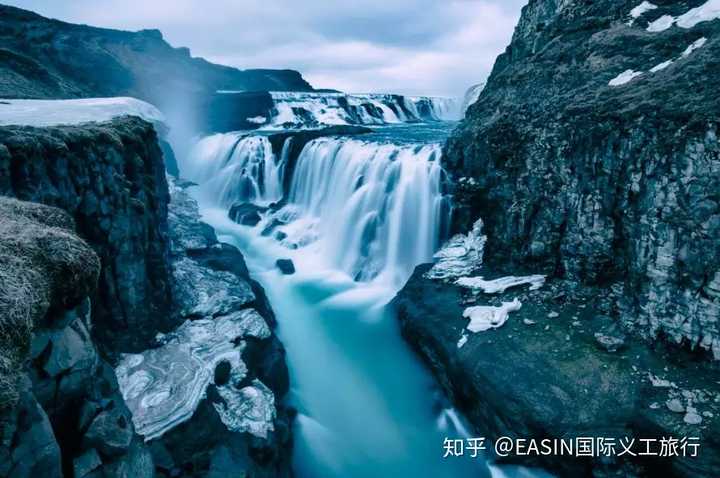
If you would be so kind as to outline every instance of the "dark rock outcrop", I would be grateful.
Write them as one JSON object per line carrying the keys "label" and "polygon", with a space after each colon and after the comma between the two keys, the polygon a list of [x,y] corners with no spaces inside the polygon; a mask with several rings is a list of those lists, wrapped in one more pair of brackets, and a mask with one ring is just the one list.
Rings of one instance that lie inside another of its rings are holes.
{"label": "dark rock outcrop", "polygon": [[38,128],[15,126],[0,128],[0,194],[59,207],[72,214],[80,235],[91,244],[101,261],[100,285],[92,296],[94,332],[107,351],[133,351],[146,347],[158,331],[168,331],[177,323],[171,312],[171,281],[167,224],[168,195],[162,156],[153,126],[137,118],[127,117],[100,124]]}
{"label": "dark rock outcrop", "polygon": [[85,476],[79,473],[95,471],[117,477],[120,470],[128,476],[151,477],[153,473],[152,459],[139,436],[135,433],[111,367],[100,357],[88,331],[91,327],[89,297],[94,292],[100,271],[100,260],[89,246],[73,233],[73,218],[60,209],[0,197],[0,316],[2,320],[0,339],[0,380],[3,384],[3,401],[0,405],[0,432],[3,442],[0,452],[0,476],[17,477],[54,476]]}
{"label": "dark rock outcrop", "polygon": [[[234,246],[218,242],[212,227],[201,223],[197,204],[185,190],[188,184],[172,181],[169,220],[174,281],[175,312],[184,322],[172,332],[158,336],[157,347],[135,354],[124,356],[116,371],[138,432],[149,442],[158,473],[162,476],[176,476],[183,473],[201,477],[216,473],[250,476],[288,476],[291,445],[290,417],[282,401],[289,388],[284,349],[272,331],[275,322],[261,286],[250,278],[243,256]],[[165,370],[166,363],[173,363],[172,368]]]}
{"label": "dark rock outcrop", "polygon": [[290,275],[295,273],[295,269],[293,261],[290,259],[276,259],[276,265],[281,272],[286,275]]}
{"label": "dark rock outcrop", "polygon": [[254,227],[262,220],[260,214],[266,211],[268,209],[251,203],[242,203],[233,205],[228,212],[228,216],[234,221],[242,225]]}
{"label": "dark rock outcrop", "polygon": [[[509,456],[505,461],[545,467],[562,477],[603,476],[714,476],[720,468],[720,442],[715,432],[720,424],[720,386],[716,381],[718,369],[690,359],[686,354],[661,347],[651,350],[640,340],[628,339],[621,350],[608,351],[597,342],[596,334],[608,326],[603,312],[609,310],[614,295],[602,289],[574,289],[568,281],[552,281],[535,291],[519,288],[494,295],[475,296],[458,285],[424,278],[429,266],[420,266],[392,303],[398,313],[403,335],[423,358],[455,404],[477,428],[478,435],[493,439],[504,436],[528,439],[594,437],[612,438],[620,451],[620,440],[634,439],[636,455],[645,446],[640,439],[653,439],[653,452],[659,453],[661,438],[695,437],[699,447],[697,456],[651,457],[616,456],[589,458],[566,456]],[[518,298],[523,306],[499,329],[473,333],[466,330],[468,322],[462,311],[470,305],[497,304]],[[477,273],[488,278],[504,275],[510,271],[483,267]],[[690,412],[702,417],[699,425],[688,422]],[[668,404],[677,399],[679,410],[672,410]]]}
{"label": "dark rock outcrop", "polygon": [[[612,312],[625,326],[648,338],[660,337],[720,356],[720,218],[720,150],[717,127],[720,117],[720,19],[689,25],[682,22],[658,32],[647,25],[666,14],[676,18],[705,1],[664,1],[635,19],[630,16],[636,1],[534,0],[525,8],[509,48],[499,57],[483,92],[448,142],[443,164],[458,183],[456,229],[465,229],[479,216],[485,221],[488,237],[487,258],[535,265],[539,269],[589,285],[617,285],[625,290]],[[628,70],[643,73],[625,84],[617,80]]]}

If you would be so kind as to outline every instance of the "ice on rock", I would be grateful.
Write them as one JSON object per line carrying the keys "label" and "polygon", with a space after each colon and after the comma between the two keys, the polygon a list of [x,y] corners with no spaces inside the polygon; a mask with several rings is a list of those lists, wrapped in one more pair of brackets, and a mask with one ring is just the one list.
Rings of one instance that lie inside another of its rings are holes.
{"label": "ice on rock", "polygon": [[222,421],[230,431],[242,433],[246,432],[258,437],[267,438],[267,433],[274,430],[275,409],[273,392],[259,380],[255,379],[251,385],[238,390],[229,384],[217,388],[225,403],[217,403],[213,404]]}
{"label": "ice on rock", "polygon": [[666,30],[672,26],[675,22],[675,18],[669,15],[664,15],[649,24],[646,31],[657,33]]}
{"label": "ice on rock", "polygon": [[127,115],[138,116],[152,123],[163,123],[165,119],[163,114],[154,106],[146,102],[130,97],[73,99],[65,100],[22,100],[4,99],[0,100],[0,126],[7,125],[26,125],[40,127],[68,124],[107,121],[117,117]]}
{"label": "ice on rock", "polygon": [[657,6],[647,1],[643,1],[643,2],[631,10],[630,15],[634,20],[638,18],[649,11],[659,8]]}
{"label": "ice on rock", "polygon": [[707,41],[706,37],[702,37],[694,42],[690,45],[684,51],[681,56],[684,57],[688,57],[693,51],[702,47]]}
{"label": "ice on rock", "polygon": [[673,60],[668,60],[666,61],[661,63],[655,66],[649,70],[650,72],[655,73],[664,69],[670,66],[673,62]]}
{"label": "ice on rock", "polygon": [[470,319],[470,323],[466,327],[469,331],[475,333],[485,331],[494,328],[500,328],[508,319],[510,313],[520,309],[522,305],[518,299],[515,299],[511,302],[504,302],[499,306],[475,306],[466,308],[463,313],[463,317]]}
{"label": "ice on rock", "polygon": [[650,32],[660,32],[668,29],[674,25],[686,29],[692,28],[698,24],[704,22],[720,19],[720,0],[709,0],[702,5],[695,8],[691,9],[684,14],[678,17],[673,17],[669,15],[665,15],[650,23],[646,29]]}
{"label": "ice on rock", "polygon": [[487,281],[480,276],[476,277],[463,277],[457,280],[456,284],[476,290],[481,290],[485,293],[490,294],[501,293],[509,288],[525,284],[530,284],[530,290],[537,290],[545,283],[545,275],[531,275],[529,276],[509,276]]}
{"label": "ice on rock", "polygon": [[642,75],[642,72],[637,72],[631,69],[628,69],[621,73],[613,79],[609,81],[608,86],[618,86],[623,85],[629,82],[635,78]]}
{"label": "ice on rock", "polygon": [[[213,319],[188,320],[172,333],[162,336],[162,346],[137,354],[124,355],[116,370],[119,386],[127,405],[131,412],[137,432],[148,440],[158,437],[179,424],[191,418],[201,400],[205,397],[206,388],[214,376],[215,367],[223,360],[231,363],[233,380],[239,381],[247,374],[247,369],[241,358],[244,342],[236,344],[237,340],[247,337],[266,338],[270,335],[270,330],[263,318],[254,309],[245,309],[240,311]],[[221,416],[223,422],[231,429],[244,429],[259,436],[265,436],[267,426],[261,427],[256,424],[259,414],[253,412],[251,421],[244,406],[230,404]],[[274,410],[274,399],[270,396],[265,406]],[[233,411],[243,410],[242,416],[231,417]],[[244,390],[234,391],[243,396],[250,392]],[[220,392],[224,397],[231,392]]]}
{"label": "ice on rock", "polygon": [[482,233],[483,222],[479,218],[474,224],[472,230],[466,235],[458,234],[451,238],[442,249],[439,250],[434,256],[436,262],[432,268],[424,276],[431,279],[453,279],[469,275],[471,272],[482,264],[483,253],[486,237]]}
{"label": "ice on rock", "polygon": [[679,27],[689,29],[702,22],[711,21],[720,18],[720,0],[709,0],[704,4],[690,10],[678,18],[676,22]]}
{"label": "ice on rock", "polygon": [[468,341],[468,337],[467,334],[462,334],[460,338],[457,343],[457,348],[459,349],[463,347],[467,342]]}

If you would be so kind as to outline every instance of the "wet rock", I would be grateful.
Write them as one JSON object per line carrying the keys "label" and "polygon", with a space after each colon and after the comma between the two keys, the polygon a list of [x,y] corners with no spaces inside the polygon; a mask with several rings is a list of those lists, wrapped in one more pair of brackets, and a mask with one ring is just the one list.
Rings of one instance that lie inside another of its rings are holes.
{"label": "wet rock", "polygon": [[207,248],[217,243],[218,241],[213,228],[207,224],[200,221],[200,215],[197,203],[189,194],[181,182],[170,179],[169,186],[171,199],[168,209],[168,220],[171,242],[171,248],[174,253],[184,253],[189,250],[199,250]]}
{"label": "wet rock", "polygon": [[24,379],[21,386],[20,398],[12,416],[7,417],[11,420],[0,425],[7,438],[4,438],[2,450],[0,454],[0,470],[4,471],[4,476],[23,478],[47,477],[52,478],[59,478],[63,476],[61,465],[61,453],[48,417],[32,395],[29,383]]}
{"label": "wet rock", "polygon": [[83,478],[102,465],[102,460],[97,452],[94,448],[87,451],[73,460],[73,473],[76,478]]}
{"label": "wet rock", "polygon": [[293,261],[289,259],[279,259],[276,261],[276,265],[281,272],[285,275],[291,275],[295,273],[295,269]]}
{"label": "wet rock", "polygon": [[219,386],[226,385],[230,381],[230,377],[232,366],[230,362],[225,359],[217,364],[215,368],[214,379],[214,385]]}
{"label": "wet rock", "polygon": [[625,340],[624,336],[616,331],[610,330],[595,333],[595,337],[596,341],[600,347],[608,352],[616,352],[622,348],[625,344]]}
{"label": "wet rock", "polygon": [[130,415],[124,414],[120,406],[102,412],[93,420],[84,437],[84,443],[86,447],[96,449],[105,456],[111,457],[124,454],[129,448],[133,439],[134,432],[131,423]]}
{"label": "wet rock", "polygon": [[242,203],[231,206],[228,215],[234,221],[242,225],[253,227],[259,223],[261,219],[260,213],[264,212],[268,209],[249,203]]}

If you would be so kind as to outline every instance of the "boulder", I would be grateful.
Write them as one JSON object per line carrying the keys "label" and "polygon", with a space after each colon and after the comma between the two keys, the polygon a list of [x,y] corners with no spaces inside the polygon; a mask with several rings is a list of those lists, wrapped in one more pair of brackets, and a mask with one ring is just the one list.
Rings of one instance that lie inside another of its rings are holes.
{"label": "boulder", "polygon": [[276,261],[276,265],[281,272],[285,275],[291,275],[295,273],[295,269],[293,261],[290,259],[279,259]]}
{"label": "boulder", "polygon": [[266,208],[249,203],[242,203],[231,206],[228,215],[234,221],[242,225],[253,227],[259,223],[262,218],[260,214],[268,210]]}

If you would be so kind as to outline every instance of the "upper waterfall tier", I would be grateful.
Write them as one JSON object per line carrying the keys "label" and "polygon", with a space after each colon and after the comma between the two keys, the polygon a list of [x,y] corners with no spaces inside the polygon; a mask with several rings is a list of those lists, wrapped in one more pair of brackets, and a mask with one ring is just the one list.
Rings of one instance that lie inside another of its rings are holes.
{"label": "upper waterfall tier", "polygon": [[[327,125],[378,125],[406,123],[459,120],[461,116],[461,101],[456,98],[450,98],[419,96],[414,97],[391,94],[348,94],[337,92],[269,92],[272,106],[263,112],[255,111],[256,114],[242,119],[246,128],[259,127],[274,129],[287,128],[312,128]],[[230,90],[218,93],[236,94],[238,101],[242,101],[243,96]]]}

